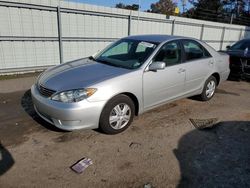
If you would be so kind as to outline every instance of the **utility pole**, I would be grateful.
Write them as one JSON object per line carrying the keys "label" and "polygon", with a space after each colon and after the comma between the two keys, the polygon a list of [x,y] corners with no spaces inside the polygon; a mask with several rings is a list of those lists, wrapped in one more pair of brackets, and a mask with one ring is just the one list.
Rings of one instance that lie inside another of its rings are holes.
{"label": "utility pole", "polygon": [[250,12],[250,0],[248,0],[248,15]]}
{"label": "utility pole", "polygon": [[138,14],[137,27],[137,34],[139,34],[139,24],[140,12],[141,0],[138,0]]}
{"label": "utility pole", "polygon": [[183,8],[182,13],[184,13],[186,5],[186,0],[182,0],[182,10]]}
{"label": "utility pole", "polygon": [[139,22],[139,18],[140,8],[141,0],[138,0],[138,20]]}
{"label": "utility pole", "polygon": [[231,13],[230,25],[231,23],[232,25],[234,14],[235,13]]}

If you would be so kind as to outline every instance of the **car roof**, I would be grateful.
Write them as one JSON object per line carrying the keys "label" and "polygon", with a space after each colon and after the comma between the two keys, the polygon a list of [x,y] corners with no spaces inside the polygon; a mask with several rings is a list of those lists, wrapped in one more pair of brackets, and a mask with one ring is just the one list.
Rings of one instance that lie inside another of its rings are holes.
{"label": "car roof", "polygon": [[149,34],[151,35],[134,35],[126,37],[123,39],[128,39],[139,40],[151,42],[160,43],[170,40],[177,39],[193,39],[191,38],[179,36],[167,35],[153,34]]}

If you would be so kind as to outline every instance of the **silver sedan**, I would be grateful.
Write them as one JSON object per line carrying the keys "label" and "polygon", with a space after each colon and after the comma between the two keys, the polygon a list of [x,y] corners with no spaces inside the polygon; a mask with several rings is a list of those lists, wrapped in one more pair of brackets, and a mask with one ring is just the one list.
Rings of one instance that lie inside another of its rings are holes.
{"label": "silver sedan", "polygon": [[130,125],[133,120],[134,116],[169,102],[182,98],[199,95],[201,100],[206,101],[211,99],[214,95],[216,87],[223,81],[226,80],[229,74],[229,59],[228,55],[217,52],[205,43],[195,39],[174,36],[162,35],[141,35],[125,37],[115,42],[96,55],[66,63],[49,69],[40,75],[36,83],[31,88],[32,96],[35,109],[39,116],[60,129],[67,130],[73,130],[87,128],[93,129],[99,128],[104,132],[110,134],[114,134],[122,132]]}

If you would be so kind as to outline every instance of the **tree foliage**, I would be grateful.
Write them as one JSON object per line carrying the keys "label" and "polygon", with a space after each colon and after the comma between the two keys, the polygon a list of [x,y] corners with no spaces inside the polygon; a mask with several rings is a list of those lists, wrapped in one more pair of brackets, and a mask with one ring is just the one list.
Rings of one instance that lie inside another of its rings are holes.
{"label": "tree foliage", "polygon": [[137,4],[127,5],[122,3],[118,3],[118,5],[117,3],[115,7],[118,8],[132,10],[138,10],[139,9],[139,5]]}
{"label": "tree foliage", "polygon": [[172,0],[159,0],[158,2],[154,3],[151,4],[151,9],[146,12],[159,13],[168,15],[172,15],[176,6],[175,2],[174,4]]}
{"label": "tree foliage", "polygon": [[183,13],[183,16],[191,18],[207,20],[220,22],[229,23],[231,22],[237,24],[249,25],[250,23],[249,10],[249,1],[247,0],[208,0],[210,1],[204,0],[189,0],[189,2],[193,5],[190,9]]}
{"label": "tree foliage", "polygon": [[192,8],[187,11],[187,12],[183,14],[187,17],[199,19],[209,20],[213,19],[212,20],[218,21],[218,20],[223,12],[223,4],[221,0],[208,0],[210,1],[204,0],[199,0],[197,1],[189,1],[193,6]]}

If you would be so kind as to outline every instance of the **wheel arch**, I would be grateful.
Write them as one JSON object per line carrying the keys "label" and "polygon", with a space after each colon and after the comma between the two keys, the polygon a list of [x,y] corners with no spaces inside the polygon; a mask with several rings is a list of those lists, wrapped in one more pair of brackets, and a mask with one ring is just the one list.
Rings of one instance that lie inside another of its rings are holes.
{"label": "wheel arch", "polygon": [[213,73],[211,76],[214,76],[217,82],[217,87],[219,85],[220,81],[220,76],[218,72]]}
{"label": "wheel arch", "polygon": [[[119,133],[128,128],[128,126],[132,123],[134,115],[138,115],[139,113],[139,102],[136,96],[133,94],[129,92],[121,92],[123,93],[119,93],[110,98],[103,107],[99,118],[99,124],[98,128],[105,133],[111,134],[115,134]],[[123,97],[123,100],[126,96],[126,98],[132,100],[128,103],[130,103],[130,105],[134,104],[133,110],[134,112],[131,116],[133,117],[129,119],[129,124],[122,128],[118,130],[115,130],[109,126],[107,126],[107,122],[105,117],[107,117],[107,112],[110,113],[110,109],[113,109],[107,106],[112,100],[116,100],[117,103],[117,97]],[[108,107],[108,111],[104,109],[107,107]]]}
{"label": "wheel arch", "polygon": [[129,92],[123,92],[119,93],[113,96],[107,101],[105,105],[104,104],[102,111],[108,103],[114,98],[120,95],[124,95],[130,98],[134,104],[135,108],[135,115],[138,116],[139,114],[139,101],[138,99],[133,93]]}
{"label": "wheel arch", "polygon": [[115,96],[121,95],[125,95],[129,97],[133,102],[135,107],[135,115],[138,116],[139,112],[139,102],[137,98],[133,93],[128,92],[125,92],[121,93]]}

